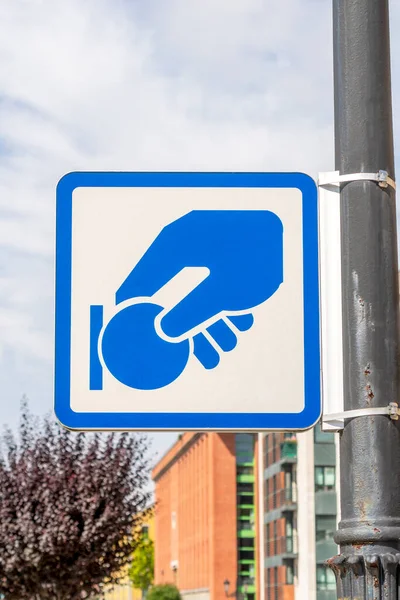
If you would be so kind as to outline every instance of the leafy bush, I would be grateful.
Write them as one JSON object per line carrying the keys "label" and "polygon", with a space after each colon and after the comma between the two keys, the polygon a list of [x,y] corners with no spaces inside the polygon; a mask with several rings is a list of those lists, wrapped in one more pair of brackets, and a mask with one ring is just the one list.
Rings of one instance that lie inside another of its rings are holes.
{"label": "leafy bush", "polygon": [[178,589],[175,585],[171,584],[162,584],[160,585],[156,585],[151,588],[146,596],[146,600],[182,600],[180,593]]}

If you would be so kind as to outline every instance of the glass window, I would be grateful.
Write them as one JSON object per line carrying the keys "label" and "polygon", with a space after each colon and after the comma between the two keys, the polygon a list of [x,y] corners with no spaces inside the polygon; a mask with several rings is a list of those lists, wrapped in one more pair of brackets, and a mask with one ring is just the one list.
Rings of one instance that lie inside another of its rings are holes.
{"label": "glass window", "polygon": [[254,495],[247,494],[243,494],[238,496],[238,504],[241,506],[254,506]]}
{"label": "glass window", "polygon": [[269,451],[269,434],[267,434],[264,439],[265,443],[264,449],[266,460],[266,467],[270,466],[269,465],[269,459],[268,455]]}
{"label": "glass window", "polygon": [[244,494],[248,493],[253,494],[254,492],[254,487],[252,483],[238,483],[237,486],[237,492],[240,494]]}
{"label": "glass window", "polygon": [[286,552],[291,553],[293,552],[293,524],[292,519],[288,517],[286,520],[285,528],[286,532]]}
{"label": "glass window", "polygon": [[324,472],[323,467],[316,467],[315,470],[315,482],[316,488],[322,486],[323,486],[324,480]]}
{"label": "glass window", "polygon": [[291,585],[295,584],[294,583],[294,569],[292,564],[287,564],[286,569],[286,584]]}
{"label": "glass window", "polygon": [[254,549],[240,549],[239,552],[239,560],[254,560],[255,556]]}
{"label": "glass window", "polygon": [[325,484],[327,487],[334,488],[335,484],[335,467],[325,467]]}
{"label": "glass window", "polygon": [[322,431],[320,422],[315,426],[314,431],[314,441],[317,443],[333,443],[334,441],[334,433],[330,432],[326,432]]}
{"label": "glass window", "polygon": [[317,591],[324,590],[335,590],[336,588],[335,576],[333,572],[329,567],[318,565],[317,568]]}
{"label": "glass window", "polygon": [[272,507],[275,508],[276,508],[276,494],[277,488],[276,475],[274,475],[272,479],[273,481],[273,492]]}
{"label": "glass window", "polygon": [[328,515],[324,516],[316,516],[316,541],[327,540],[332,540],[336,529],[336,517]]}
{"label": "glass window", "polygon": [[274,432],[272,435],[272,462],[275,463],[277,459],[276,454],[276,436]]}
{"label": "glass window", "polygon": [[242,548],[254,548],[254,538],[240,538],[239,541],[239,547]]}
{"label": "glass window", "polygon": [[254,438],[253,434],[236,434],[235,439],[236,452],[236,456],[237,464],[252,464],[254,460]]}
{"label": "glass window", "polygon": [[240,507],[238,511],[238,514],[239,518],[243,518],[247,519],[252,520],[253,518],[254,513],[252,508],[246,508]]}
{"label": "glass window", "polygon": [[288,501],[292,500],[292,491],[293,477],[292,470],[289,470],[285,471],[285,479],[284,500]]}
{"label": "glass window", "polygon": [[287,518],[286,521],[286,536],[288,537],[292,537],[293,535],[293,526],[292,522],[290,518]]}
{"label": "glass window", "polygon": [[243,520],[239,520],[237,523],[237,527],[238,531],[249,531],[253,530],[253,523],[250,521]]}
{"label": "glass window", "polygon": [[335,467],[328,466],[324,467],[315,467],[315,491],[330,491],[335,489]]}
{"label": "glass window", "polygon": [[275,571],[274,575],[275,593],[275,600],[279,600],[279,596],[278,577],[278,568],[276,567],[274,567],[274,571]]}
{"label": "glass window", "polygon": [[254,475],[254,471],[253,467],[249,466],[238,466],[237,469],[237,474],[238,476],[245,475]]}

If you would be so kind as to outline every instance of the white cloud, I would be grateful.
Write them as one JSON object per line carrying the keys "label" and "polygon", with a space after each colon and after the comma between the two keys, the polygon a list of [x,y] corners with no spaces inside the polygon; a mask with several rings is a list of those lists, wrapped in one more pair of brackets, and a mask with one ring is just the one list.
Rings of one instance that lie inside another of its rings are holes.
{"label": "white cloud", "polygon": [[[23,392],[34,397],[34,405],[47,408],[51,406],[54,218],[54,188],[61,174],[71,170],[190,170],[298,170],[312,173],[333,168],[331,21],[330,0],[146,0],[0,0],[0,182],[0,349],[7,368],[0,377],[3,399],[12,404],[1,416],[13,420],[17,410],[13,406]],[[392,0],[392,17],[400,26],[400,2]],[[400,78],[397,65],[394,66],[395,92]]]}

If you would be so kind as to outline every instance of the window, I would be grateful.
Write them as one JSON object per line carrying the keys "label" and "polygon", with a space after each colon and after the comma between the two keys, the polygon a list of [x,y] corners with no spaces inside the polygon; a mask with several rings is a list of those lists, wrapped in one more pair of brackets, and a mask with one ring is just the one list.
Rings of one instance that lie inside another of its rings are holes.
{"label": "window", "polygon": [[254,472],[253,467],[249,466],[238,466],[237,469],[237,475],[239,476],[246,475],[250,476],[254,475]]}
{"label": "window", "polygon": [[267,600],[271,600],[271,572],[270,568],[267,568]]}
{"label": "window", "polygon": [[273,527],[274,545],[274,555],[277,555],[278,553],[278,548],[277,529],[277,521],[274,521],[273,523]]}
{"label": "window", "polygon": [[285,471],[285,480],[284,499],[285,501],[289,501],[293,500],[292,495],[293,474],[291,469]]}
{"label": "window", "polygon": [[254,538],[240,538],[239,541],[239,547],[242,548],[254,548]]}
{"label": "window", "polygon": [[236,452],[236,460],[238,465],[252,464],[254,460],[254,438],[252,434],[236,434],[235,438]]}
{"label": "window", "polygon": [[242,520],[238,520],[237,525],[237,530],[240,531],[253,531],[254,529],[253,523],[250,521]]}
{"label": "window", "polygon": [[315,467],[315,491],[330,491],[335,489],[335,467]]}
{"label": "window", "polygon": [[265,440],[265,444],[264,449],[266,460],[266,467],[270,466],[269,465],[269,455],[268,457],[269,449],[269,434],[267,434],[264,439]]}
{"label": "window", "polygon": [[243,561],[254,560],[255,558],[255,554],[254,549],[248,548],[242,548],[240,549],[239,550],[239,561]]}
{"label": "window", "polygon": [[276,454],[276,436],[274,432],[272,435],[272,462],[275,463],[277,459]]}
{"label": "window", "polygon": [[290,488],[292,483],[292,472],[291,470],[287,470],[286,472],[285,470],[285,488]]}
{"label": "window", "polygon": [[317,443],[333,443],[334,441],[334,434],[330,432],[326,432],[322,431],[320,422],[315,426],[314,431],[314,441]]}
{"label": "window", "polygon": [[327,540],[332,540],[336,529],[336,517],[328,515],[324,516],[316,516],[316,541]]}
{"label": "window", "polygon": [[237,488],[237,492],[240,494],[244,493],[244,494],[248,493],[253,494],[254,492],[254,487],[252,483],[238,483]]}
{"label": "window", "polygon": [[318,564],[317,569],[317,591],[324,590],[335,590],[336,588],[335,576],[332,570],[328,567],[323,566]]}
{"label": "window", "polygon": [[[238,506],[238,514],[237,527],[238,531],[249,530],[254,530],[254,508],[248,507]],[[243,496],[246,498],[248,496]]]}
{"label": "window", "polygon": [[143,525],[141,529],[142,535],[147,538],[149,534],[149,529],[148,525]]}
{"label": "window", "polygon": [[293,525],[292,518],[287,516],[285,525],[286,529],[286,552],[291,553],[293,552]]}
{"label": "window", "polygon": [[277,488],[276,475],[274,475],[272,479],[273,479],[273,490],[272,507],[275,508],[276,508],[276,494]]}
{"label": "window", "polygon": [[247,494],[243,494],[238,496],[238,504],[241,506],[254,506],[254,495]]}
{"label": "window", "polygon": [[252,520],[254,517],[254,512],[252,508],[246,508],[240,507],[238,511],[238,516],[247,519]]}
{"label": "window", "polygon": [[291,585],[295,584],[294,583],[294,570],[293,563],[288,563],[286,566],[286,584]]}
{"label": "window", "polygon": [[274,575],[275,591],[275,600],[279,600],[279,596],[278,577],[278,567],[274,567],[274,571],[275,571]]}

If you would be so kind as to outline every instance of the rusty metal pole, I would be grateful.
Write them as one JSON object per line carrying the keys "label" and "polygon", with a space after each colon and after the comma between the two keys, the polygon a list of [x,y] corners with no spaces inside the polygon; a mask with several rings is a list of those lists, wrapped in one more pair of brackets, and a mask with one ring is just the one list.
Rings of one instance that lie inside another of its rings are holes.
{"label": "rusty metal pole", "polygon": [[[392,186],[382,187],[373,180],[341,183],[341,207],[344,382],[344,410],[385,407],[391,402],[399,402],[399,308],[395,192]],[[369,415],[346,419],[340,442],[341,520],[334,539],[340,546],[340,554],[328,562],[335,572],[337,583],[337,597],[341,599],[400,599],[400,422],[383,415]],[[342,175],[386,171],[394,180],[394,163],[391,94],[388,0],[333,0],[336,170]]]}

